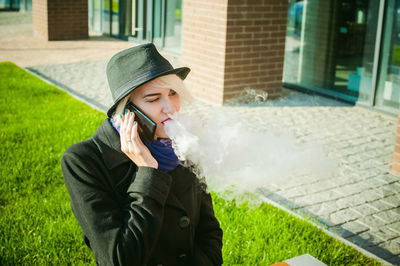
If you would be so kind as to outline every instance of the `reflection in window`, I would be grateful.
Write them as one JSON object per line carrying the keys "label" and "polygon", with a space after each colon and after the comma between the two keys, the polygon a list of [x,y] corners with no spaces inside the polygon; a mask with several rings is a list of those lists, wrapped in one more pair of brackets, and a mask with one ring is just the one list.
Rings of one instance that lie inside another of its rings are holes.
{"label": "reflection in window", "polygon": [[96,34],[112,35],[124,39],[138,43],[153,42],[156,46],[173,52],[180,53],[181,49],[182,13],[182,0],[93,0],[89,0],[89,30],[91,35]]}
{"label": "reflection in window", "polygon": [[173,50],[180,53],[181,47],[181,42],[182,20],[182,0],[170,0],[166,2],[166,16],[165,39],[165,47],[169,49],[169,50]]}
{"label": "reflection in window", "polygon": [[89,29],[90,35],[98,35],[102,33],[101,20],[102,11],[101,8],[101,0],[92,0],[94,1],[89,1]]}
{"label": "reflection in window", "polygon": [[399,108],[400,94],[400,0],[389,0],[387,3],[387,9],[383,40],[382,44],[381,61],[380,71],[376,101],[376,105],[377,105],[386,109],[397,112]]}
{"label": "reflection in window", "polygon": [[350,0],[321,1],[317,0],[299,1],[290,0],[285,54],[284,77],[284,83],[293,84],[313,90],[332,95],[337,95],[353,101],[367,101],[371,98],[372,86],[372,72],[373,66],[379,1],[369,0],[354,1]]}
{"label": "reflection in window", "polygon": [[153,43],[159,47],[162,47],[175,52],[179,53],[181,49],[182,10],[182,0],[167,0],[169,1],[154,0],[153,13]]}
{"label": "reflection in window", "polygon": [[102,6],[101,8],[102,14],[101,19],[102,17],[102,23],[101,25],[103,34],[109,35],[111,34],[110,30],[110,26],[111,8],[111,0],[102,0],[101,2]]}
{"label": "reflection in window", "polygon": [[112,25],[111,23],[112,29],[111,28],[112,35],[117,36],[119,35],[119,0],[112,0],[111,5],[112,11],[111,9],[112,17]]}
{"label": "reflection in window", "polygon": [[0,9],[7,9],[5,10],[9,9],[18,10],[20,7],[20,1],[18,0],[0,0]]}

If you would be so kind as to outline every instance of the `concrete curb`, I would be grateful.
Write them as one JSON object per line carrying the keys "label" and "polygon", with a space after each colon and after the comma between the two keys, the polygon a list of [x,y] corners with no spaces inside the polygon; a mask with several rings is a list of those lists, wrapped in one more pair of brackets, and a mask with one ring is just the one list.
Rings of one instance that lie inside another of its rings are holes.
{"label": "concrete curb", "polygon": [[24,70],[33,75],[39,78],[47,83],[56,87],[67,93],[76,99],[85,103],[99,111],[100,111],[106,114],[108,107],[100,103],[89,98],[84,95],[79,93],[60,83],[46,76],[35,70],[28,67],[29,68],[23,68]]}

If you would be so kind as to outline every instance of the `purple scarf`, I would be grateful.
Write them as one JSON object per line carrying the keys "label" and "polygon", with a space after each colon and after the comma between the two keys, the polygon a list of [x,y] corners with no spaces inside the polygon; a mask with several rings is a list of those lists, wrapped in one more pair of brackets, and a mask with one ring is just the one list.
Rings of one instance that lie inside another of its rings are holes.
{"label": "purple scarf", "polygon": [[[175,153],[173,148],[171,139],[167,138],[159,138],[151,143],[141,137],[142,142],[147,146],[151,153],[158,163],[158,169],[164,172],[170,171],[176,168],[179,164],[179,160]],[[110,122],[119,134],[120,128],[115,126],[112,119],[110,119]]]}

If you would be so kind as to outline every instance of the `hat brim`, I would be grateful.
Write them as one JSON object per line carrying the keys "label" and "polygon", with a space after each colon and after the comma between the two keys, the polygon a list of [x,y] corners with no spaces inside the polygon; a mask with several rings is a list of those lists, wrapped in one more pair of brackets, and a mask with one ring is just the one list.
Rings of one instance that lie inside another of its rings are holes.
{"label": "hat brim", "polygon": [[120,101],[124,98],[134,90],[140,86],[154,79],[162,76],[171,74],[175,74],[180,78],[183,80],[186,78],[190,71],[190,68],[186,67],[179,67],[181,68],[177,68],[170,70],[158,73],[155,75],[149,75],[145,80],[141,80],[138,84],[130,84],[130,82],[128,82],[123,86],[127,86],[131,87],[128,89],[123,87],[124,93],[119,96],[115,101],[115,103],[111,106],[107,112],[107,117],[111,117],[115,111],[116,108]]}

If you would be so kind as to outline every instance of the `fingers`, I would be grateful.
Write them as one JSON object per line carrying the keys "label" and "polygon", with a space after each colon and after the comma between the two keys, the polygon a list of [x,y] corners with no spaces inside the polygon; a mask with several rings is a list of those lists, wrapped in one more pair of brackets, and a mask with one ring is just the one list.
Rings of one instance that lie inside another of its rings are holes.
{"label": "fingers", "polygon": [[131,133],[130,138],[134,141],[139,141],[140,139],[138,133],[138,125],[136,121],[134,121],[131,131]]}
{"label": "fingers", "polygon": [[140,153],[140,146],[143,145],[138,133],[138,125],[136,121],[134,121],[135,117],[135,113],[128,110],[126,110],[125,113],[122,118],[121,126],[120,131],[121,149],[124,151],[132,153]]}
{"label": "fingers", "polygon": [[129,144],[131,141],[131,136],[132,126],[134,118],[134,113],[129,111],[128,109],[125,109],[125,113],[122,117],[120,128],[120,132],[121,150],[124,151],[128,151],[130,146]]}
{"label": "fingers", "polygon": [[124,116],[123,114],[121,118],[120,130],[120,134],[121,148],[125,148],[126,147],[126,143],[127,141],[126,136],[127,120],[126,113],[127,115],[128,111],[126,108]]}
{"label": "fingers", "polygon": [[125,114],[126,124],[126,129],[125,127],[126,133],[126,137],[127,141],[132,140],[132,129],[134,122],[134,113],[129,111]]}
{"label": "fingers", "polygon": [[120,131],[121,151],[127,155],[137,166],[147,166],[155,168],[158,168],[158,163],[151,154],[147,147],[144,145],[139,136],[138,129],[138,123],[134,122],[135,115],[127,109],[125,113],[122,117]]}

